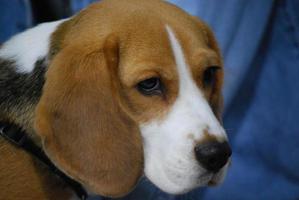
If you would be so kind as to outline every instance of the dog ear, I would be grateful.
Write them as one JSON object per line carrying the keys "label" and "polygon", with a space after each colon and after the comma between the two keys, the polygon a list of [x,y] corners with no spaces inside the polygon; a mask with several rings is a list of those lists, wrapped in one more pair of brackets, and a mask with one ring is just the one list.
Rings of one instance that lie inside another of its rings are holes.
{"label": "dog ear", "polygon": [[137,124],[129,118],[127,114],[122,110],[117,96],[118,90],[116,83],[118,79],[116,72],[119,59],[118,54],[118,43],[115,37],[109,37],[99,50],[93,50],[92,45],[80,46],[77,47],[73,45],[62,49],[52,60],[47,74],[42,96],[37,106],[36,112],[35,125],[36,132],[40,136],[44,150],[57,167],[95,193],[111,197],[121,196],[129,192],[135,185],[143,171],[143,151],[141,138]]}

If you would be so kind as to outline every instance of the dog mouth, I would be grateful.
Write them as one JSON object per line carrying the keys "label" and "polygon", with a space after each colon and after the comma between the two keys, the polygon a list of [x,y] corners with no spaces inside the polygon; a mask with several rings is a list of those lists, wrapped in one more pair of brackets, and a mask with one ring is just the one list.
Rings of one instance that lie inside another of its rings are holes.
{"label": "dog mouth", "polygon": [[148,167],[144,174],[148,180],[164,192],[177,195],[186,193],[200,187],[207,187],[220,185],[223,181],[226,174],[228,164],[223,167],[223,168],[216,172],[206,170],[197,165],[192,165],[194,166],[182,168],[182,165],[180,165],[180,168],[176,167],[174,169],[173,165],[161,165],[156,163],[155,165],[148,165],[151,167]]}
{"label": "dog mouth", "polygon": [[[192,181],[192,178],[190,177],[191,179],[191,184],[181,191],[183,192],[181,193],[185,193],[200,187],[214,187],[220,185],[223,181],[226,175],[228,165],[225,165],[224,167],[217,172],[215,172],[207,171],[201,174],[196,178]],[[193,182],[193,185],[192,183]]]}
{"label": "dog mouth", "polygon": [[[202,187],[207,187],[205,186],[211,187],[219,185],[222,183],[222,178],[225,174],[225,172],[223,172],[222,170],[216,173],[210,172],[208,171],[202,174],[197,177],[192,178],[193,177],[189,177],[190,179],[187,181],[188,178],[184,180],[182,179],[180,182],[178,179],[174,180],[172,178],[168,177],[168,180],[177,187],[177,192],[172,192],[170,193],[177,194],[183,194],[191,191],[197,188]],[[184,182],[189,182],[185,186]],[[181,188],[181,189],[178,188],[182,187]]]}
{"label": "dog mouth", "polygon": [[217,174],[213,174],[211,179],[207,182],[207,186],[212,187],[217,186],[222,182],[217,179]]}
{"label": "dog mouth", "polygon": [[220,185],[223,182],[226,175],[227,169],[230,163],[229,161],[219,172],[215,173],[214,172],[211,178],[207,183],[207,186],[211,187]]}
{"label": "dog mouth", "polygon": [[205,186],[216,186],[220,184],[222,182],[217,178],[219,177],[219,173],[222,173],[220,172],[215,173],[209,172],[207,172],[203,174],[198,177],[198,183],[196,187]]}

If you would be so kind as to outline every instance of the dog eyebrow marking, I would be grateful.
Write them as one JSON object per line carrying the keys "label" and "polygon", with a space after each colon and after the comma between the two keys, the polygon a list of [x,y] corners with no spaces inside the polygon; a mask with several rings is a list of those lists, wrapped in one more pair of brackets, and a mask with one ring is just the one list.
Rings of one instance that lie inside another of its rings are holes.
{"label": "dog eyebrow marking", "polygon": [[43,23],[22,33],[18,34],[5,43],[3,45],[0,50],[0,58],[9,60],[13,60],[16,64],[16,71],[20,73],[30,73],[34,69],[36,61],[46,56],[48,52],[49,48],[51,34],[56,30],[57,26],[61,24],[65,19],[53,22]]}

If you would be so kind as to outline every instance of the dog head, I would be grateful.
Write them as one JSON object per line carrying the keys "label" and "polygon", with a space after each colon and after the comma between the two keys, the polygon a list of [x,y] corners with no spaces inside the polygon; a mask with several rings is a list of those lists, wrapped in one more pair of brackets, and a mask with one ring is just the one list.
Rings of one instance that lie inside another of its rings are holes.
{"label": "dog head", "polygon": [[35,127],[42,140],[45,151],[53,162],[67,174],[80,182],[91,191],[108,196],[122,196],[132,189],[144,171],[146,176],[155,184],[164,191],[175,194],[183,193],[197,187],[221,182],[225,174],[231,153],[225,132],[220,123],[221,107],[221,91],[223,75],[221,56],[215,40],[210,30],[205,24],[174,6],[163,1],[129,0],[124,1],[110,0],[92,5],[74,17],[62,23],[52,36],[49,58],[49,64],[42,96],[37,106]]}

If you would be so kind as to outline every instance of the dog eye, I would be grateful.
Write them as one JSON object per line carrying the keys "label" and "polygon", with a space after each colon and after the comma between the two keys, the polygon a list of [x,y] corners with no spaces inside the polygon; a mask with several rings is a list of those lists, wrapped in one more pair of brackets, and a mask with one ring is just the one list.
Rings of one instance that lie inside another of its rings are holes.
{"label": "dog eye", "polygon": [[162,87],[161,82],[159,78],[154,77],[142,81],[137,84],[137,88],[139,91],[140,92],[145,95],[158,95],[162,93]]}
{"label": "dog eye", "polygon": [[221,69],[219,66],[212,66],[208,67],[204,72],[203,77],[203,83],[204,87],[210,87],[214,85],[215,84],[216,76],[217,71]]}

